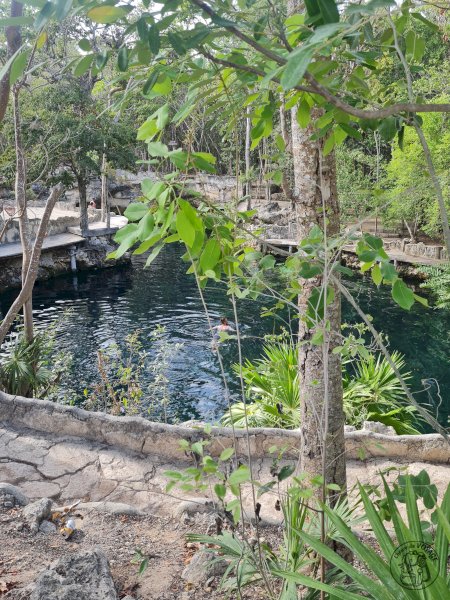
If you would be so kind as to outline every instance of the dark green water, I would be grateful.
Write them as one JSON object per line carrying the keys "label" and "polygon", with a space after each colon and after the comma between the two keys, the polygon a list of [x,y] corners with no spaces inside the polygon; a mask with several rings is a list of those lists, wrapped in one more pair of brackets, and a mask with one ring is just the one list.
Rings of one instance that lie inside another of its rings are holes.
{"label": "dark green water", "polygon": [[[70,316],[58,334],[58,345],[74,355],[69,378],[71,387],[78,391],[81,404],[83,389],[90,388],[97,379],[96,352],[114,342],[120,343],[128,333],[140,328],[144,345],[152,355],[151,333],[158,324],[164,326],[166,339],[171,343],[181,342],[184,346],[173,359],[167,374],[170,381],[169,419],[181,421],[192,418],[214,420],[222,414],[226,405],[224,387],[216,354],[212,353],[208,325],[193,277],[185,274],[187,266],[180,260],[178,248],[168,247],[155,261],[149,269],[141,269],[146,258],[138,257],[131,267],[115,267],[98,271],[62,276],[37,284],[33,298],[35,317],[39,327],[46,327],[70,308]],[[439,411],[440,421],[447,421],[450,407],[450,312],[430,310],[417,305],[411,312],[403,311],[390,300],[389,292],[378,290],[367,280],[356,275],[346,283],[356,295],[362,308],[373,316],[375,326],[389,336],[391,349],[397,349],[405,354],[408,368],[414,373],[412,387],[421,402],[440,403],[437,385],[433,383],[429,393],[423,392],[422,379],[435,379],[438,383],[442,401]],[[268,303],[267,298],[257,302],[241,301],[237,306],[242,329],[244,357],[255,358],[260,354],[263,335],[277,331],[282,323],[260,317],[260,309]],[[207,288],[205,294],[211,317],[216,325],[223,314],[233,321],[232,306],[223,287],[216,285]],[[237,345],[231,341],[223,345],[224,364],[231,393],[237,398],[240,386],[230,366],[237,360]],[[15,297],[15,292],[0,293],[0,318]],[[344,306],[344,320],[354,321],[354,315],[348,306]]]}

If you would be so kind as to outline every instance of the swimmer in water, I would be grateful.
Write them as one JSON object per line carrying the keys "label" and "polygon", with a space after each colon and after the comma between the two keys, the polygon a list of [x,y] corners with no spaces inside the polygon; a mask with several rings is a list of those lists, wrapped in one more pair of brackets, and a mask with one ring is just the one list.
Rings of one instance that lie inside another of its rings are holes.
{"label": "swimmer in water", "polygon": [[220,332],[230,332],[236,331],[229,324],[226,317],[223,317],[219,320],[221,321],[220,325],[213,327],[215,331],[212,342],[212,350],[216,352],[219,342],[220,344]]}

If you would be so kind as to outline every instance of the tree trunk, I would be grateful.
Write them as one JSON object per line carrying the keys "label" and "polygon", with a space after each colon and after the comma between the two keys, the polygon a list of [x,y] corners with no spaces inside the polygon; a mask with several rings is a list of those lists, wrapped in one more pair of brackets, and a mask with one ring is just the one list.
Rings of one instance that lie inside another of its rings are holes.
{"label": "tree trunk", "polygon": [[[5,28],[5,35],[7,42],[7,60],[11,58],[21,45],[21,31],[20,26],[12,25]],[[0,122],[2,122],[6,112],[9,100],[10,92],[10,68],[0,81]],[[11,18],[17,18],[22,16],[23,12],[23,4],[16,0],[12,0],[11,5],[10,14]]]}
{"label": "tree trunk", "polygon": [[89,228],[88,220],[87,199],[87,190],[86,181],[82,174],[77,176],[77,180],[79,195],[80,221],[81,234],[84,235],[88,232]]}
{"label": "tree trunk", "polygon": [[251,120],[248,115],[246,118],[246,125],[245,148],[245,175],[246,179],[245,190],[245,195],[248,195],[247,202],[247,210],[251,210],[252,205],[251,192],[251,183],[249,179],[250,175],[250,161],[251,125]]}
{"label": "tree trunk", "polygon": [[[331,330],[326,334],[324,347],[311,344],[310,339],[318,328],[323,329],[323,324],[319,323],[310,328],[304,321],[300,321],[299,332],[299,360],[301,395],[301,418],[302,438],[300,462],[300,470],[313,475],[322,474],[326,484],[336,483],[345,491],[346,479],[342,377],[340,356],[331,351],[338,345],[341,328],[341,305],[339,293],[335,290],[335,300],[326,308]],[[339,208],[336,185],[336,170],[334,152],[322,159],[322,142],[309,140],[314,130],[311,125],[305,129],[299,128],[294,110],[292,121],[292,147],[294,167],[297,226],[299,240],[307,237],[312,227],[317,224],[324,230],[323,207],[326,215],[326,233],[328,238],[339,233]],[[321,278],[301,280],[302,292],[299,298],[300,313],[305,315],[312,290],[324,284]]]}
{"label": "tree trunk", "polygon": [[[341,329],[341,301],[339,292],[335,289],[334,302],[326,307],[331,331],[325,333],[324,346],[312,345],[310,341],[316,328],[310,328],[300,319],[299,332],[299,367],[301,402],[301,425],[302,437],[299,466],[301,471],[314,475],[324,475],[324,485],[334,483],[346,492],[346,474],[342,374],[340,356],[331,352],[337,346]],[[296,106],[291,112],[292,151],[294,174],[294,193],[299,241],[308,236],[313,226],[318,224],[323,231],[325,223],[327,237],[338,234],[340,227],[340,212],[337,194],[335,156],[333,152],[323,159],[322,152],[324,140],[310,140],[314,131],[313,124],[303,129],[298,124]],[[319,287],[324,281],[317,278],[299,281],[303,288],[299,298],[299,309],[301,314],[305,314],[309,297],[314,287]],[[302,3],[298,0],[288,0],[288,15],[296,14]],[[311,116],[312,123],[319,114],[316,108]],[[339,497],[330,498],[331,504]]]}
{"label": "tree trunk", "polygon": [[46,235],[47,229],[51,214],[56,202],[62,194],[64,188],[62,184],[59,184],[52,189],[47,201],[35,240],[33,244],[29,264],[20,293],[11,306],[4,318],[0,324],[0,345],[2,344],[20,310],[31,296],[34,284],[37,276],[43,241]]}
{"label": "tree trunk", "polygon": [[[15,139],[16,165],[15,190],[15,195],[19,225],[19,229],[22,248],[22,286],[24,286],[27,273],[31,257],[32,245],[31,235],[27,211],[26,188],[27,175],[26,160],[23,145],[21,131],[21,124],[19,98],[20,86],[16,84],[13,89],[13,107]],[[30,294],[23,306],[24,328],[25,339],[29,344],[33,340],[34,332],[32,310],[32,298]]]}
{"label": "tree trunk", "polygon": [[102,161],[101,176],[101,220],[106,223],[106,228],[109,229],[110,225],[110,216],[109,203],[108,190],[106,170],[107,166],[106,155],[107,154],[103,153]]}

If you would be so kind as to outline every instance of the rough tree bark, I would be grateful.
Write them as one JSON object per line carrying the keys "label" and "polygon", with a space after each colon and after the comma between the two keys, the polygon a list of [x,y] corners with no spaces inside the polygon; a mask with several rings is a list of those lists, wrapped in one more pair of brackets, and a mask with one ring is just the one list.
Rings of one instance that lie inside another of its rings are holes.
{"label": "rough tree bark", "polygon": [[31,296],[38,272],[42,246],[46,233],[51,214],[55,204],[61,195],[64,189],[62,184],[58,184],[51,191],[46,203],[35,241],[34,241],[27,271],[24,278],[21,291],[0,324],[0,345],[2,344],[12,325],[18,313]]}
{"label": "rough tree bark", "polygon": [[[21,32],[19,26],[11,26],[11,25],[5,28],[5,35],[7,42],[7,60],[11,58],[21,45]],[[10,70],[8,70],[0,81],[0,122],[2,121],[5,115],[9,101],[10,93]],[[23,13],[23,4],[22,4],[16,0],[12,0],[11,4],[10,15],[12,18],[21,17]]]}
{"label": "rough tree bark", "polygon": [[251,136],[250,138],[251,130],[251,119],[248,115],[246,118],[246,124],[245,147],[245,175],[246,179],[245,190],[245,195],[248,195],[247,202],[247,210],[251,210],[252,206],[251,191],[251,182],[249,181],[250,171],[250,154]]}
{"label": "rough tree bark", "polygon": [[[346,491],[346,475],[342,375],[340,356],[331,352],[337,344],[341,329],[341,296],[335,289],[335,300],[326,308],[331,330],[326,334],[325,353],[322,347],[310,343],[315,328],[310,329],[304,321],[300,320],[299,331],[299,364],[301,392],[301,421],[302,439],[299,466],[301,471],[314,475],[323,474],[326,484],[335,483]],[[323,140],[310,140],[314,129],[312,124],[303,129],[299,126],[295,107],[291,113],[292,152],[294,169],[294,193],[299,241],[307,237],[313,226],[318,225],[324,230],[324,211],[326,218],[327,237],[338,234],[340,226],[340,212],[336,184],[336,166],[334,152],[322,159]],[[299,311],[304,315],[312,289],[323,284],[320,278],[301,280],[302,291],[299,297]],[[300,0],[288,0],[288,13],[293,14],[300,9]],[[317,111],[312,117],[312,123],[318,115]]]}
{"label": "rough tree bark", "polygon": [[80,224],[81,234],[84,235],[88,232],[89,225],[88,224],[87,195],[86,177],[82,174],[77,174],[77,180],[79,195],[80,219]]}

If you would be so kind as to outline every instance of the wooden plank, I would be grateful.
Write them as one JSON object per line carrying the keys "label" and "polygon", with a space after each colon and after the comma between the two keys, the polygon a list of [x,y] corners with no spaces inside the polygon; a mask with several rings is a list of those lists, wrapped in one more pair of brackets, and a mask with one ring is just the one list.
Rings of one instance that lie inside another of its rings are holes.
{"label": "wooden plank", "polygon": [[[60,247],[64,247],[80,243],[84,241],[84,238],[78,235],[70,233],[64,233],[46,237],[43,243],[43,250],[46,250]],[[20,242],[16,243],[12,243],[0,244],[0,260],[22,255],[22,246]]]}

